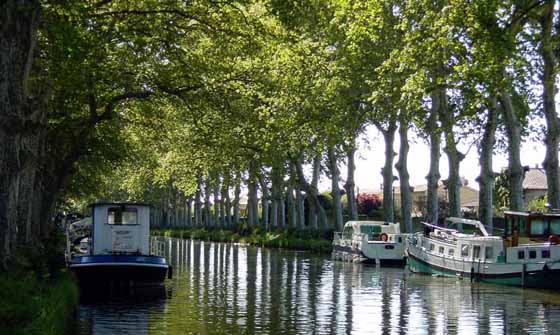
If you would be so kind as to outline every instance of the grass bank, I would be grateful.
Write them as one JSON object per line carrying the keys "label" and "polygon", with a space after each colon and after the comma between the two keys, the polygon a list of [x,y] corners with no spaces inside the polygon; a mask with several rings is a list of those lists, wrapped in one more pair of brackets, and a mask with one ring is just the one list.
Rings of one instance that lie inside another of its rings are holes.
{"label": "grass bank", "polygon": [[306,231],[291,230],[281,231],[264,231],[257,229],[251,230],[236,231],[221,229],[189,228],[170,228],[166,229],[152,229],[152,235],[182,238],[190,238],[199,240],[219,242],[232,242],[245,243],[258,246],[273,248],[279,248],[297,250],[305,250],[320,253],[330,253],[332,250],[332,241],[330,237],[326,238],[317,233]]}
{"label": "grass bank", "polygon": [[0,274],[0,334],[33,334],[56,335],[68,333],[72,314],[78,302],[78,287],[70,273],[61,272],[53,279],[38,278],[33,272],[15,272]]}

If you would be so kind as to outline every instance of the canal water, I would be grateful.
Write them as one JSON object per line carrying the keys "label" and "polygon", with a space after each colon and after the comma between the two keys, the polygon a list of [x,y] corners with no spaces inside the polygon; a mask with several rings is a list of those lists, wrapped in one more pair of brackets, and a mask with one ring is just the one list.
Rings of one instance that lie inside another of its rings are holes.
{"label": "canal water", "polygon": [[165,255],[174,267],[174,277],[162,287],[155,289],[128,289],[114,290],[110,296],[98,294],[82,299],[78,311],[76,333],[85,335],[130,334],[377,334],[526,334],[560,333],[560,293],[475,283],[469,281],[412,274],[405,269],[357,265],[331,261],[329,257],[312,255],[308,253],[267,249],[231,244],[202,242],[182,239],[161,239],[154,244],[157,253]]}

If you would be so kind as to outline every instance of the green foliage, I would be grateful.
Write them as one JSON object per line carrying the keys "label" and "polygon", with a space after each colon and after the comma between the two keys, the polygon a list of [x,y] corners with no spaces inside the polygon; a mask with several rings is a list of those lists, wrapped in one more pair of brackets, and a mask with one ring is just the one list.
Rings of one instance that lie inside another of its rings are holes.
{"label": "green foliage", "polygon": [[547,208],[548,200],[546,194],[545,196],[533,199],[527,205],[527,210],[532,211],[545,212],[549,209]]}
{"label": "green foliage", "polygon": [[39,279],[34,274],[27,272],[19,272],[15,273],[5,273],[0,275],[0,322],[0,333],[19,334],[37,334],[56,335],[66,333],[70,324],[71,315],[78,302],[78,288],[72,276],[68,273],[64,272],[54,281]]}
{"label": "green foliage", "polygon": [[152,234],[162,236],[180,238],[189,238],[199,240],[219,242],[240,242],[264,247],[290,249],[297,250],[305,250],[320,253],[327,253],[332,251],[332,239],[327,239],[323,238],[315,232],[295,230],[287,230],[266,232],[259,229],[249,230],[244,230],[237,232],[231,230],[198,228],[196,229],[178,229],[152,229]]}

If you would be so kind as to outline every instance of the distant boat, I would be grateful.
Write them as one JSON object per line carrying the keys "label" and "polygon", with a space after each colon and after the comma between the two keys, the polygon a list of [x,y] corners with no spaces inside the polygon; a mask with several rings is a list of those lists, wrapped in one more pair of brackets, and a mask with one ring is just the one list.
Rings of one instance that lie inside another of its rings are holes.
{"label": "distant boat", "polygon": [[413,272],[465,278],[484,282],[524,287],[560,289],[560,247],[558,243],[560,231],[560,214],[551,213],[519,212],[505,211],[506,228],[500,236],[491,236],[479,221],[456,218],[446,218],[446,228],[426,223],[423,232],[415,233],[410,237],[407,250],[409,267]]}
{"label": "distant boat", "polygon": [[367,263],[376,263],[382,265],[400,265],[404,266],[406,263],[406,256],[405,254],[407,234],[401,234],[399,223],[392,223],[376,221],[350,221],[345,224],[342,232],[336,232],[334,235],[332,255],[333,259]]}
{"label": "distant boat", "polygon": [[168,274],[171,275],[171,269],[164,257],[154,255],[150,255],[150,206],[146,204],[134,203],[97,203],[91,205],[93,214],[91,236],[80,240],[80,249],[86,254],[74,254],[68,249],[70,270],[75,273],[80,285],[96,285],[102,282],[110,282],[114,281],[141,284],[158,284],[163,282]]}

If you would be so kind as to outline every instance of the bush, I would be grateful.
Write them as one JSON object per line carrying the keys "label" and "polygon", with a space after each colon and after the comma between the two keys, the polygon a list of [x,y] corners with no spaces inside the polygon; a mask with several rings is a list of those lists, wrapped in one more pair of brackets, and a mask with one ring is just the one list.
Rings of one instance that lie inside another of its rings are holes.
{"label": "bush", "polygon": [[0,322],[0,334],[53,334],[64,334],[69,324],[69,319],[78,301],[78,288],[72,276],[66,272],[61,273],[55,281],[40,279],[33,272],[17,272],[19,273],[4,274],[0,275]]}
{"label": "bush", "polygon": [[360,193],[357,198],[357,205],[359,214],[368,215],[373,214],[380,209],[382,203],[380,198],[378,195],[371,193]]}

